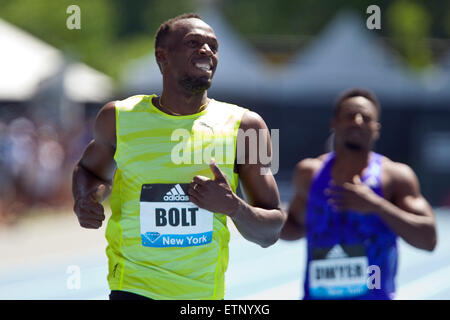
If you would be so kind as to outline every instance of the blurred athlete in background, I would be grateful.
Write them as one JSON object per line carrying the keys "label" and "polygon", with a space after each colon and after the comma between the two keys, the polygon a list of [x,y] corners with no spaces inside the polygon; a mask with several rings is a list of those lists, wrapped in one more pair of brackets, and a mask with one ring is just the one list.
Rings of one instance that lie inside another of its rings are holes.
{"label": "blurred athlete in background", "polygon": [[315,158],[304,159],[297,164],[293,179],[295,194],[290,204],[287,221],[280,236],[285,240],[296,240],[306,236],[307,242],[307,265],[304,286],[304,299],[393,299],[395,291],[395,280],[398,259],[397,244],[398,236],[414,247],[431,251],[435,248],[437,241],[434,215],[431,206],[421,194],[418,180],[412,169],[405,164],[394,162],[386,157],[372,151],[373,144],[378,139],[381,127],[379,122],[380,106],[376,98],[371,92],[361,89],[352,89],[345,92],[338,98],[331,124],[334,136],[333,151]]}

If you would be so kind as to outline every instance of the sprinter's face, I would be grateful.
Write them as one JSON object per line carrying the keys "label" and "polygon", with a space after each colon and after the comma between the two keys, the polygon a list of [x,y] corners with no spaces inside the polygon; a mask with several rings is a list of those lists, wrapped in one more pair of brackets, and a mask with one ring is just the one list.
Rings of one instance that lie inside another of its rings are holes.
{"label": "sprinter's face", "polygon": [[366,151],[372,149],[373,143],[379,138],[380,125],[378,121],[378,113],[376,108],[371,101],[363,97],[352,97],[343,101],[341,105],[338,113],[332,121],[332,127],[335,132],[335,140],[336,144],[352,150],[364,150]]}
{"label": "sprinter's face", "polygon": [[174,24],[163,50],[164,50],[163,75],[171,79],[185,90],[192,93],[197,93],[206,90],[210,87],[218,62],[218,42],[212,28],[200,19],[192,18],[179,20]]}

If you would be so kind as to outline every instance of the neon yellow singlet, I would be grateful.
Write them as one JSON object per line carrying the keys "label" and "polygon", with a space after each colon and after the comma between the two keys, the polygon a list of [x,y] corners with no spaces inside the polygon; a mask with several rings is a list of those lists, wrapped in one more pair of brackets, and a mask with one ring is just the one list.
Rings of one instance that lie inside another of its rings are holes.
{"label": "neon yellow singlet", "polygon": [[209,160],[213,156],[235,192],[238,185],[238,177],[233,171],[236,148],[236,138],[241,119],[246,109],[211,99],[206,109],[197,114],[181,116],[173,116],[162,112],[152,104],[153,95],[140,95],[116,102],[116,126],[117,148],[114,158],[117,165],[111,197],[112,215],[108,222],[106,233],[108,244],[106,251],[109,262],[108,282],[111,290],[123,290],[156,299],[223,299],[225,288],[224,276],[228,263],[228,251],[229,233],[226,223],[226,215],[213,213],[197,207],[188,200],[187,187],[195,175],[201,175],[213,179],[213,175],[209,167]]}

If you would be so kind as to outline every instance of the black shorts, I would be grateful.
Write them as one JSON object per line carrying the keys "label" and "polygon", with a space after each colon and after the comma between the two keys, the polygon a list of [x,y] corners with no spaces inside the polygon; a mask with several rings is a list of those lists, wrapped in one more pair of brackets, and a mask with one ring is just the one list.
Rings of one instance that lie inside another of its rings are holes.
{"label": "black shorts", "polygon": [[151,300],[153,299],[144,296],[129,292],[126,291],[112,290],[109,296],[109,300]]}

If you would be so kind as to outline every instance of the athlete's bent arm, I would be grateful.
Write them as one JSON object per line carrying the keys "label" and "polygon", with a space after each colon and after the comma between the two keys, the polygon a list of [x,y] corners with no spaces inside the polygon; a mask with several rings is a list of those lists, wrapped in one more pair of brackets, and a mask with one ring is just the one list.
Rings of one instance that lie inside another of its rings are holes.
{"label": "athlete's bent arm", "polygon": [[315,162],[320,161],[316,159],[304,159],[296,165],[293,178],[294,196],[290,203],[288,211],[288,218],[282,229],[280,238],[284,240],[298,240],[306,235],[305,213],[310,185],[314,172]]}
{"label": "athlete's bent arm", "polygon": [[434,215],[431,206],[421,194],[418,180],[414,172],[406,165],[392,162],[385,165],[386,175],[390,181],[389,185],[392,189],[393,198],[388,200],[375,194],[367,185],[361,183],[360,179],[355,177],[353,183],[345,183],[337,188],[331,188],[327,191],[331,197],[331,204],[338,210],[352,209],[358,212],[365,213],[376,213],[386,222],[393,231],[411,245],[418,248],[430,251],[434,250],[437,242],[437,238]]}
{"label": "athlete's bent arm", "polygon": [[[236,196],[239,205],[237,210],[231,216],[232,220],[243,237],[264,247],[267,247],[275,243],[279,238],[282,227],[286,219],[286,215],[281,206],[277,184],[270,170],[270,163],[265,165],[261,163],[260,154],[267,152],[271,160],[272,154],[272,149],[269,131],[263,119],[257,114],[253,112],[246,112],[243,117],[240,128],[240,133],[244,133],[248,130],[255,130],[259,133],[265,133],[266,138],[265,143],[261,144],[260,139],[264,136],[259,134],[257,136],[258,143],[257,147],[258,153],[256,164],[252,164],[250,160],[251,156],[251,150],[250,141],[245,141],[245,160],[243,164],[237,164],[238,175],[244,190],[247,197],[248,203]],[[267,150],[259,150],[260,146],[264,146]],[[263,170],[266,174],[262,174]]]}
{"label": "athlete's bent arm", "polygon": [[414,172],[409,166],[398,163],[393,163],[393,168],[392,173],[394,192],[393,204],[383,198],[379,198],[377,212],[382,219],[401,237],[407,242],[413,246],[424,250],[433,251],[437,243],[437,235],[433,210],[425,198],[421,194],[418,180]]}
{"label": "athlete's bent arm", "polygon": [[112,185],[112,181],[116,167],[114,159],[115,147],[115,102],[110,102],[101,109],[96,119],[94,129],[94,138],[89,144],[85,150],[80,160],[75,166],[73,173],[72,186],[72,190],[74,201],[74,211],[78,218],[80,225],[85,228],[99,228],[105,218],[104,213],[104,209],[101,203],[111,192]]}
{"label": "athlete's bent arm", "polygon": [[[192,201],[200,207],[211,211],[226,214],[232,219],[238,230],[244,238],[263,247],[267,247],[273,244],[278,240],[281,229],[286,219],[286,215],[281,208],[280,199],[276,182],[270,170],[263,174],[261,170],[269,169],[271,163],[262,165],[259,157],[255,164],[249,164],[249,150],[255,148],[250,148],[249,141],[245,140],[245,160],[243,164],[237,164],[237,172],[248,199],[248,204],[232,191],[225,176],[215,164],[210,164],[215,177],[213,181],[199,176],[195,176],[188,191]],[[271,144],[267,126],[258,114],[251,112],[246,112],[242,119],[239,134],[251,129],[256,131],[263,130],[266,134],[266,142],[267,154],[271,159]],[[257,134],[258,140],[261,135]],[[237,149],[241,148],[238,143]],[[259,146],[259,139],[257,145]]]}

